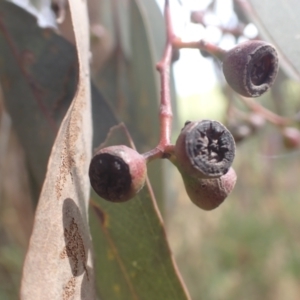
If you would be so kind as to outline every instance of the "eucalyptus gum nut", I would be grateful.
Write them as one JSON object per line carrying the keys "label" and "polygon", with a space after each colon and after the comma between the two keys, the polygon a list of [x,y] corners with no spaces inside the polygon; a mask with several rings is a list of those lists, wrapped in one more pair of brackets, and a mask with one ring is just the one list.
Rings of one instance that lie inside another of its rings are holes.
{"label": "eucalyptus gum nut", "polygon": [[207,211],[212,210],[218,207],[226,198],[230,194],[234,187],[236,182],[237,177],[235,172],[233,168],[230,168],[228,172],[224,175],[219,178],[207,179],[201,179],[192,177],[186,174],[182,174],[183,179],[186,191],[191,201],[197,206],[202,209]]}
{"label": "eucalyptus gum nut", "polygon": [[124,202],[129,200],[132,198],[141,190],[145,183],[147,172],[146,162],[143,156],[136,151],[124,145],[114,146],[104,148],[99,150],[92,159],[90,164],[89,171],[90,183],[97,194],[104,199],[113,202]]}
{"label": "eucalyptus gum nut", "polygon": [[251,40],[239,44],[227,52],[222,60],[223,62],[223,72],[226,79],[231,88],[240,94],[246,97],[258,97],[267,91],[273,84],[276,78],[278,71],[278,55],[274,46],[263,41],[257,40]]}
{"label": "eucalyptus gum nut", "polygon": [[203,121],[187,122],[185,126],[182,130],[176,142],[174,151],[176,157],[174,161],[180,172],[185,173],[192,177],[199,178],[217,178],[227,173],[232,163],[235,156],[235,145],[234,138],[224,125],[217,121],[207,120],[201,120]]}

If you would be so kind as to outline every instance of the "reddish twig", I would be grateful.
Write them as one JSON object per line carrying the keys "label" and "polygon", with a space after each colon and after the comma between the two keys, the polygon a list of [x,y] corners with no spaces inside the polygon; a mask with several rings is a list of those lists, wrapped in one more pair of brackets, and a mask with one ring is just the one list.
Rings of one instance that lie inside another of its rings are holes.
{"label": "reddish twig", "polygon": [[170,90],[170,69],[172,53],[172,42],[174,38],[174,34],[171,17],[169,2],[169,0],[166,0],[165,3],[164,13],[166,25],[166,29],[167,39],[165,48],[163,56],[161,60],[156,67],[160,75],[161,90],[160,101],[160,109],[159,113],[160,123],[160,140],[158,146],[144,154],[144,157],[149,161],[158,158],[163,158],[168,157],[172,154],[174,146],[172,145],[170,140],[172,124],[172,112]]}
{"label": "reddish twig", "polygon": [[170,11],[169,2],[170,1],[166,0],[165,5],[165,16],[167,36],[167,40],[162,60],[158,63],[156,67],[159,73],[160,73],[161,89],[160,117],[161,129],[159,146],[165,147],[166,145],[170,144],[170,139],[172,119],[172,112],[170,92],[170,68],[172,53],[172,49],[173,29],[172,25]]}
{"label": "reddish twig", "polygon": [[215,57],[222,61],[227,51],[214,44],[208,42],[203,39],[198,41],[194,41],[186,42],[182,41],[181,39],[177,37],[178,38],[173,38],[172,44],[174,48],[181,49],[186,48],[203,50],[209,53]]}

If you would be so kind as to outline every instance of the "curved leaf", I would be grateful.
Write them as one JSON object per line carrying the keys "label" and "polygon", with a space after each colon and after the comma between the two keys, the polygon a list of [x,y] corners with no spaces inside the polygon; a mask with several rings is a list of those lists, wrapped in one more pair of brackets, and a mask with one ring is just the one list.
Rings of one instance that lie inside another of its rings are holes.
{"label": "curved leaf", "polygon": [[24,265],[21,292],[21,299],[95,299],[94,277],[92,264],[91,245],[88,222],[88,204],[90,188],[87,172],[91,156],[92,136],[90,89],[89,74],[89,43],[87,9],[85,2],[78,0],[69,2],[73,23],[79,62],[79,82],[76,95],[61,125],[51,153],[48,169],[36,212],[34,227]]}

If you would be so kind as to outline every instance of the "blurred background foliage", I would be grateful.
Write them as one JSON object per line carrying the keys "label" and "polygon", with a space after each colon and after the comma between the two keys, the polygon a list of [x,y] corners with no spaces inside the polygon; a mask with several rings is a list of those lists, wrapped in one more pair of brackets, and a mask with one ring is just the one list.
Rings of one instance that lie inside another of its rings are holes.
{"label": "blurred background foliage", "polygon": [[[283,123],[265,120],[265,116],[245,103],[228,89],[221,74],[219,65],[210,57],[202,57],[198,50],[199,64],[193,64],[185,76],[193,76],[193,69],[203,69],[207,74],[214,73],[212,88],[195,93],[173,95],[175,114],[174,141],[182,125],[187,119],[213,118],[226,123],[230,129],[240,134],[234,166],[238,179],[235,189],[225,202],[214,211],[204,212],[193,205],[186,195],[182,181],[177,170],[165,162],[152,166],[152,180],[164,219],[170,244],[185,282],[193,300],[244,300],[253,299],[282,300],[295,300],[300,298],[300,244],[299,240],[300,218],[299,202],[300,144],[290,147],[282,133],[286,125],[299,129],[300,94],[299,79],[299,38],[292,40],[299,31],[294,18],[300,10],[300,4],[292,1],[287,7],[279,1],[269,5],[252,1],[223,1],[232,6],[232,16],[225,23],[219,13],[218,1],[202,1],[201,13],[215,16],[213,24],[206,24],[213,18],[201,19],[198,30],[213,32],[212,27],[222,32],[214,42],[229,46],[242,39],[243,33],[237,36],[227,30],[254,21],[260,36],[272,42],[279,47],[283,64],[273,90],[256,101],[266,108],[285,118]],[[149,50],[155,62],[159,59],[164,43],[162,19],[151,23],[151,7],[157,6],[155,1],[135,1],[144,5],[140,10],[151,31],[138,33],[140,20],[136,19],[137,24],[123,34],[114,27],[107,10],[111,10],[110,1],[90,1],[91,37],[93,60],[92,71],[96,85],[106,98],[116,100],[109,104],[120,119],[128,123],[130,130],[139,149],[143,152],[154,146],[158,136],[157,113],[158,85],[149,74],[155,72],[155,65],[137,64]],[[34,206],[31,174],[27,172],[28,164],[24,150],[11,125],[10,119],[1,100],[0,149],[0,299],[17,299],[23,262],[33,222]],[[62,1],[53,1],[52,7],[64,21],[58,26],[62,36],[72,42],[71,23]],[[251,114],[259,115],[264,121],[254,131],[249,126],[248,118]],[[144,49],[138,34],[150,36],[155,43],[153,49]],[[144,99],[153,97],[153,107],[147,99],[134,104],[129,101],[132,91]],[[123,75],[115,88],[109,84],[109,76],[114,76],[114,72]],[[136,78],[126,77],[127,72],[136,72],[150,78],[141,82]],[[125,14],[120,14],[121,29],[130,26]],[[128,43],[126,32],[130,32],[136,39],[134,45]],[[138,112],[144,110],[150,117],[150,121],[145,122]],[[190,6],[185,4],[191,1],[177,1],[183,10]],[[181,59],[174,64],[175,73],[178,68]],[[276,16],[272,20],[272,12],[276,6]],[[130,81],[131,91],[124,89]],[[130,63],[132,57],[136,57],[135,64]],[[251,129],[243,134],[245,126]],[[101,10],[95,9],[101,2]],[[284,34],[285,40],[283,44],[281,38]],[[184,61],[184,53],[182,49],[181,56]],[[40,2],[34,1],[35,8]],[[215,22],[216,18],[220,18],[221,22]],[[184,85],[177,80],[176,85]]]}

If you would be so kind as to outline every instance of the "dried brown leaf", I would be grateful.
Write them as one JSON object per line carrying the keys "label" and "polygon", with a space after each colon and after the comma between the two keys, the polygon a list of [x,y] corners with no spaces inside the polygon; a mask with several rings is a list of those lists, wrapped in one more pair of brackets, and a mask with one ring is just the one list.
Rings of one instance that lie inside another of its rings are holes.
{"label": "dried brown leaf", "polygon": [[79,64],[79,83],[76,95],[62,123],[51,153],[48,165],[48,169],[36,213],[34,226],[24,266],[21,290],[21,299],[95,299],[95,294],[91,250],[91,241],[88,224],[88,202],[90,189],[87,174],[88,167],[91,156],[92,133],[89,72],[89,40],[86,1],[73,0],[69,2],[75,35]]}

